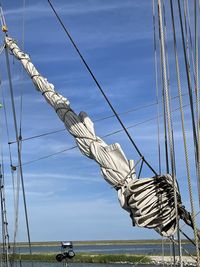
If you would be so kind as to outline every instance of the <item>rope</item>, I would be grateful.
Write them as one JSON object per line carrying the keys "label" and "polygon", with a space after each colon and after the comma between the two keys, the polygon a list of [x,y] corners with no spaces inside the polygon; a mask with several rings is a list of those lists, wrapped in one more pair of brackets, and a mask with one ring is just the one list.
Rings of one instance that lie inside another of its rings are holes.
{"label": "rope", "polygon": [[[6,202],[5,191],[4,172],[4,160],[3,149],[2,136],[0,137],[1,143],[1,155],[0,174],[0,190],[1,208],[1,213],[2,231],[2,250],[3,258],[2,258],[4,265],[5,263],[7,267],[9,267],[9,263],[10,245],[9,239],[8,222],[7,217]],[[0,122],[1,134],[2,132],[2,120],[1,118]],[[1,83],[0,85],[1,87]]]}
{"label": "rope", "polygon": [[10,67],[8,52],[7,46],[5,50],[6,58],[6,60],[8,76],[9,84],[11,99],[12,109],[14,124],[15,132],[17,143],[17,149],[19,164],[19,168],[20,172],[22,189],[24,206],[26,223],[27,233],[28,237],[29,249],[31,255],[31,249],[30,232],[29,228],[28,215],[26,201],[25,189],[24,184],[23,173],[22,166],[22,162],[20,148],[20,144],[18,134],[17,122],[16,115],[14,100],[14,97],[12,83]]}
{"label": "rope", "polygon": [[200,263],[199,255],[198,242],[197,229],[195,221],[195,213],[193,197],[191,180],[191,176],[190,172],[189,161],[188,151],[186,137],[184,118],[183,105],[182,96],[182,91],[180,77],[180,71],[179,64],[177,47],[176,43],[176,33],[174,20],[174,16],[173,5],[172,0],[170,0],[171,13],[172,23],[173,32],[174,48],[175,57],[176,67],[177,79],[178,87],[179,99],[180,107],[181,119],[182,129],[184,148],[185,156],[188,185],[190,199],[191,211],[192,219],[194,226],[194,236],[196,245],[197,261],[199,265]]}
{"label": "rope", "polygon": [[140,157],[144,158],[144,161],[151,171],[156,175],[157,175],[156,171],[153,168],[146,160],[133,140],[127,129],[122,121],[118,115],[110,101],[94,75],[91,69],[83,57],[80,51],[69,33],[62,21],[58,14],[54,8],[50,0],[48,0],[49,4],[52,9],[58,20],[68,37],[78,54],[86,68],[96,84],[99,90],[103,96],[105,100],[113,112],[118,121],[126,134],[128,138],[139,155]]}
{"label": "rope", "polygon": [[[20,141],[21,141],[22,133],[22,119],[23,103],[23,83],[20,88],[20,115],[19,132]],[[22,23],[22,48],[24,51],[24,47],[25,31],[25,0],[23,0],[23,6]],[[22,82],[24,75],[23,77],[24,69],[22,65],[21,68],[21,76]]]}
{"label": "rope", "polygon": [[[33,139],[42,137],[53,134],[61,132],[66,131],[66,128],[65,128],[49,132],[36,135],[25,138],[23,138],[19,141],[27,141]],[[137,111],[141,109],[143,110],[146,107],[154,106],[158,104],[155,102],[156,103],[152,103],[142,106],[141,106],[137,108],[131,109],[121,113],[118,114],[121,115],[125,115],[129,113],[131,113]],[[154,118],[151,118],[141,122],[139,122],[133,126],[126,127],[128,128],[128,129],[144,123],[148,122],[152,120],[157,119],[157,117],[152,117]],[[112,116],[108,116],[94,120],[94,122],[98,122],[109,119],[114,117],[114,115],[110,115]],[[8,144],[13,144],[17,142],[18,141],[9,141]],[[178,95],[173,97],[170,99],[173,100],[179,97]],[[182,96],[186,96],[189,94],[185,93],[187,94],[183,94]],[[178,110],[179,109],[174,109],[174,111]],[[159,118],[163,116],[159,115]],[[161,102],[161,101],[157,103],[160,104]],[[187,105],[183,106],[186,107]]]}
{"label": "rope", "polygon": [[173,142],[173,138],[172,131],[173,131],[172,126],[171,113],[170,109],[169,96],[169,91],[168,84],[167,71],[166,67],[167,65],[165,47],[165,38],[163,28],[163,24],[162,11],[161,2],[162,1],[158,0],[158,4],[159,24],[160,35],[161,47],[161,57],[162,67],[163,71],[162,72],[163,76],[164,88],[166,110],[167,118],[168,134],[170,150],[171,165],[171,169],[173,181],[174,195],[175,209],[176,213],[177,233],[179,241],[179,256],[181,267],[182,265],[182,256],[180,244],[179,223],[177,202],[177,198],[175,184],[175,172],[176,174],[175,165],[175,159]]}
{"label": "rope", "polygon": [[[191,30],[190,14],[189,9],[188,0],[185,0],[184,3],[184,17],[186,33],[187,34],[186,38],[187,42],[188,53],[189,67],[190,65],[190,53],[191,55],[192,67],[193,71],[194,83],[196,79],[194,70],[195,70],[194,56],[193,49],[192,35]],[[188,27],[189,37],[189,41],[188,38],[187,29]]]}
{"label": "rope", "polygon": [[[5,261],[7,267],[9,266],[9,255],[10,245],[9,240],[8,225],[6,208],[5,197],[4,180],[4,174],[2,170],[3,166],[3,165],[0,164],[0,189],[1,207],[2,223],[2,227],[3,249],[3,253],[5,257],[3,260],[4,261]],[[3,156],[2,159],[3,160]],[[1,162],[3,163],[3,161]]]}
{"label": "rope", "polygon": [[[14,229],[13,248],[13,253],[14,255],[16,240],[16,235],[18,227],[18,218],[19,200],[19,178],[17,175],[17,186],[15,186],[15,175],[16,167],[13,166],[13,163],[11,150],[11,146],[8,142],[9,159],[10,163],[10,168],[12,180],[12,185],[14,200]],[[9,141],[10,137],[9,139],[10,134],[9,133],[8,120],[7,113],[7,109],[3,91],[2,89],[2,99],[4,115],[6,128],[7,138]]]}
{"label": "rope", "polygon": [[[181,11],[180,0],[178,0],[179,19],[180,21],[181,29],[182,43],[183,47],[184,57],[186,72],[187,79],[188,89],[190,104],[191,114],[192,122],[193,136],[195,153],[196,165],[197,166],[199,156],[198,155],[197,143],[196,128],[194,113],[193,101],[193,97],[191,92],[192,90],[190,73],[188,60],[186,50],[185,39],[183,27],[182,16]],[[198,168],[197,170],[198,175],[199,177]]]}
{"label": "rope", "polygon": [[[73,146],[73,147],[68,148],[57,152],[55,153],[50,154],[34,160],[28,161],[23,163],[23,165],[26,165],[34,163],[41,160],[46,159],[53,156],[69,151],[73,149],[77,148],[77,146]],[[130,129],[138,126],[143,124],[157,119],[157,115],[156,117],[151,118],[139,123],[132,125],[131,125],[126,128]],[[113,132],[107,134],[103,136],[101,137],[104,138],[117,134],[121,133],[124,131],[121,129],[119,130],[117,130]],[[178,111],[181,109],[177,108],[173,110],[171,111],[173,112]],[[184,105],[183,108],[190,106],[188,105]],[[24,141],[27,139],[23,139]],[[162,115],[159,116],[162,117]],[[18,167],[20,166],[15,166]]]}
{"label": "rope", "polygon": [[[198,50],[199,43],[198,38],[198,21],[199,17],[198,16],[197,1],[194,2],[195,6],[194,5],[195,13],[195,78],[196,76],[195,82],[196,100],[199,101],[199,66],[198,59],[199,55]],[[198,146],[197,146],[199,158],[198,159],[197,168],[198,166],[198,177],[197,181],[199,193],[199,205],[200,203],[200,126],[199,124],[200,120],[199,111],[200,113],[199,103],[196,103],[196,110],[197,128],[197,141]]]}
{"label": "rope", "polygon": [[157,54],[156,37],[156,31],[155,14],[155,5],[154,0],[153,1],[152,5],[153,9],[153,21],[154,39],[154,62],[155,70],[156,88],[156,96],[157,114],[157,134],[158,138],[157,139],[158,159],[158,164],[159,174],[161,174],[161,154],[160,137],[160,123],[159,119],[160,115],[159,110],[159,101],[158,84],[158,69]]}

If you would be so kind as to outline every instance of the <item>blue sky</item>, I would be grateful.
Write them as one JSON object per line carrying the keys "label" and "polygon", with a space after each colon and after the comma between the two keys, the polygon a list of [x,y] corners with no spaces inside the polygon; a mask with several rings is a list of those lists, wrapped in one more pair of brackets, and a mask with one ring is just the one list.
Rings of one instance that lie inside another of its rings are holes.
{"label": "blue sky", "polygon": [[[71,147],[75,145],[73,138],[65,131],[23,142],[23,167],[30,227],[31,241],[67,240],[136,239],[160,238],[156,231],[132,227],[128,213],[121,209],[117,199],[117,194],[103,179],[96,163],[82,156],[77,148],[30,164],[25,164],[31,161]],[[118,113],[136,108],[156,102],[156,88],[154,64],[152,8],[152,1],[147,0],[143,1],[116,0],[102,1],[98,0],[70,1],[59,0],[52,2],[69,30],[87,62]],[[56,19],[47,1],[9,1],[1,0],[10,34],[18,43],[30,55],[33,62],[41,73],[54,85],[57,91],[69,99],[72,107],[78,114],[82,110],[88,113],[92,120],[97,120],[113,114],[89,75]],[[23,94],[22,135],[25,138],[64,128],[56,114],[35,89],[30,79],[22,69],[19,63],[10,56],[16,108],[19,122],[21,90]],[[154,168],[158,170],[157,135],[156,119],[146,123],[130,128],[130,133],[146,158]],[[190,210],[181,136],[180,114],[173,112],[177,166],[177,175],[184,204]],[[9,227],[12,239],[13,225],[13,195],[12,182],[9,168],[8,139],[3,123],[3,146],[5,167],[6,196]],[[3,53],[0,57],[2,84],[8,117],[10,141],[15,139],[8,86],[8,80],[5,68],[5,57]],[[155,117],[157,110],[156,105],[120,116],[125,125],[130,126]],[[104,139],[108,144],[119,142],[128,158],[137,161],[138,155],[123,131]],[[97,136],[103,136],[121,129],[120,125],[114,117],[94,123]],[[172,50],[172,32],[169,26],[167,39],[170,68],[170,83],[172,96],[177,96],[177,87],[175,78],[174,61]],[[185,108],[187,131],[187,136],[190,155],[194,194],[197,204],[196,180],[193,162],[192,136],[189,109]],[[27,240],[21,192],[20,202],[18,240],[23,241]],[[183,92],[187,93],[184,65],[181,66]],[[16,146],[11,145],[14,165],[17,165]],[[144,168],[142,176],[148,177],[153,175],[148,169]],[[176,98],[172,103],[173,108],[178,108],[178,102]],[[179,35],[180,62],[183,62]],[[165,174],[164,156],[162,157],[162,170]],[[162,155],[164,154],[163,137],[161,137],[162,143]],[[3,122],[5,123],[4,115],[2,109],[1,114]],[[183,103],[188,104],[188,97],[186,96]],[[168,21],[170,26],[170,17],[168,12]],[[166,3],[166,11],[170,10]],[[191,4],[190,13],[194,9]],[[179,24],[177,30],[180,34]],[[1,39],[3,44],[3,33]]]}

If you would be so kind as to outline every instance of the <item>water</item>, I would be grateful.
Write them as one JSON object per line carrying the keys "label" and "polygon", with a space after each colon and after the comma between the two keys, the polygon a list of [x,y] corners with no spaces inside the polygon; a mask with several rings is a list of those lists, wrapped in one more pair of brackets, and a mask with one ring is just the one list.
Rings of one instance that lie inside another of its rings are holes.
{"label": "water", "polygon": [[[74,246],[74,249],[75,253],[84,253],[105,254],[130,254],[151,255],[158,255],[162,254],[162,246],[159,244],[138,244],[136,245],[84,245]],[[60,244],[56,245],[58,246],[33,246],[32,248],[32,252],[35,253],[55,253],[55,255],[61,251],[60,248]],[[187,251],[191,254],[195,254],[195,247],[191,244],[183,244],[183,255],[187,255],[186,251]],[[25,253],[29,253],[29,251],[28,247],[22,247],[17,249],[17,252],[19,252],[23,254]],[[164,247],[164,251],[165,255],[170,255],[170,249],[171,249],[169,245],[165,245]],[[177,251],[176,255],[177,253],[178,255],[178,249]]]}
{"label": "water", "polygon": [[[156,255],[162,255],[162,246],[159,244],[132,244],[130,245],[82,245],[74,246],[75,253],[84,253],[105,254],[125,254]],[[119,264],[121,263],[109,264],[75,263],[69,263],[67,267],[117,267],[121,266],[126,267],[136,267],[134,266],[141,267],[160,267],[164,265],[159,265],[129,264]],[[52,253],[56,255],[61,252],[61,248],[59,242],[57,246],[32,246],[32,253]],[[17,264],[13,267],[66,267],[65,263],[53,263],[33,262],[35,263],[22,262],[21,264]],[[195,253],[195,247],[191,244],[184,244],[182,247],[191,253]],[[29,253],[28,247],[22,247],[17,249],[17,253],[19,252],[23,254],[25,253]],[[164,245],[164,255],[170,255],[170,249],[171,251],[170,245]],[[187,254],[183,249],[183,254],[187,255]],[[178,250],[176,254],[178,255]]]}

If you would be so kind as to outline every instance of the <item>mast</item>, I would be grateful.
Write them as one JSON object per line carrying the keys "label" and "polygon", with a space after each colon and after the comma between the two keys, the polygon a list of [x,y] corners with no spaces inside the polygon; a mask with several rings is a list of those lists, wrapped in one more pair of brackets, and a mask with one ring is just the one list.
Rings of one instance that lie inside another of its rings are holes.
{"label": "mast", "polygon": [[[31,244],[30,233],[28,217],[28,213],[27,209],[26,198],[24,182],[22,165],[21,150],[20,137],[18,133],[18,128],[17,124],[16,111],[15,107],[13,90],[11,74],[9,58],[8,51],[7,47],[5,45],[5,53],[6,59],[7,69],[9,84],[10,93],[12,109],[13,119],[15,132],[17,145],[17,151],[19,167],[19,172],[21,180],[22,192],[23,196],[23,200],[25,215],[26,226],[28,239],[29,249],[30,254],[32,254]],[[8,30],[5,20],[2,7],[0,5],[0,14],[2,27],[2,31],[5,33],[5,37],[7,36]]]}

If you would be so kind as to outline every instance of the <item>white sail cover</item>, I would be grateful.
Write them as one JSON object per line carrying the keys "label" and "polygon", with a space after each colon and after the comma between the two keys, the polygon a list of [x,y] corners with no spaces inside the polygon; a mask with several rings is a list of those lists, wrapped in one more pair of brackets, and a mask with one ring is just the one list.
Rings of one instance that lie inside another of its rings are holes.
{"label": "white sail cover", "polygon": [[[172,178],[169,174],[151,178],[146,178],[138,179],[135,173],[134,162],[127,159],[118,143],[108,145],[100,138],[96,136],[92,122],[86,113],[82,112],[78,115],[71,109],[69,100],[64,97],[55,91],[53,84],[50,83],[40,74],[32,63],[29,56],[22,51],[20,49],[12,38],[6,37],[5,42],[6,46],[12,53],[22,64],[38,90],[40,91],[46,100],[55,110],[59,117],[65,125],[69,133],[73,135],[80,150],[83,154],[97,162],[101,169],[104,179],[116,189],[118,193],[118,198],[122,208],[129,212],[133,225],[154,229],[162,235],[167,236],[173,235],[177,227],[177,220],[174,199],[173,185]],[[187,214],[189,218],[191,216],[187,213],[182,205],[178,188],[176,184],[176,191],[178,202],[179,217],[186,217],[182,214]],[[188,223],[192,225],[190,218]]]}

